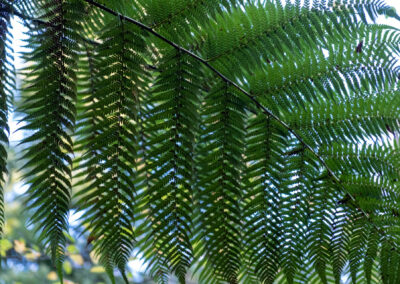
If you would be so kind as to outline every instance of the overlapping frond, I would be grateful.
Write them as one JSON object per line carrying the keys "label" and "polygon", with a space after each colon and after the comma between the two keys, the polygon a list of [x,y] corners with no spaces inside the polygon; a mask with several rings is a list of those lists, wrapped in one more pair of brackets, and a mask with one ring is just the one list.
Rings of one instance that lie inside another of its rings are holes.
{"label": "overlapping frond", "polygon": [[373,269],[376,259],[378,251],[379,233],[376,229],[377,228],[371,228],[371,229],[368,233],[368,237],[366,246],[365,255],[365,259],[363,265],[363,271],[364,269],[366,283],[371,283]]}
{"label": "overlapping frond", "polygon": [[289,151],[285,153],[283,182],[281,192],[283,199],[281,213],[282,221],[285,225],[283,231],[283,239],[280,241],[283,247],[282,252],[282,266],[288,279],[291,284],[296,271],[299,268],[301,256],[305,253],[307,231],[310,222],[309,217],[309,212],[308,203],[312,197],[311,192],[313,188],[312,183],[313,179],[318,173],[318,168],[314,161],[310,157],[310,153],[301,145],[294,143],[287,148]]}
{"label": "overlapping frond", "polygon": [[[398,212],[398,184],[397,179],[399,171],[398,150],[397,142],[395,146],[388,146],[385,148],[374,146],[365,146],[361,148],[359,145],[334,145],[330,147],[329,152],[323,154],[330,165],[340,175],[342,182],[350,194],[357,196],[357,200],[361,208],[374,215],[379,215],[383,212]],[[325,151],[321,148],[321,153]]]}
{"label": "overlapping frond", "polygon": [[355,216],[353,220],[354,220],[352,230],[350,234],[349,251],[349,261],[350,273],[353,283],[357,283],[357,275],[361,268],[362,261],[363,259],[359,257],[364,253],[366,246],[368,238],[368,234],[371,228],[370,225],[362,214],[359,214],[359,216]]}
{"label": "overlapping frond", "polygon": [[399,260],[400,256],[398,250],[391,245],[392,240],[387,237],[382,237],[381,243],[380,256],[380,274],[383,284],[390,283],[396,283],[400,281],[399,268],[400,261]]}

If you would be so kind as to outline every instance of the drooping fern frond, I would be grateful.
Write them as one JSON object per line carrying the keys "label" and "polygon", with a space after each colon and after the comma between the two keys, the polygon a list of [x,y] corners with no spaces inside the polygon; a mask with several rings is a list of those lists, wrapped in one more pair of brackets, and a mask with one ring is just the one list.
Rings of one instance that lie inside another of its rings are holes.
{"label": "drooping fern frond", "polygon": [[68,226],[67,222],[71,190],[72,140],[71,135],[74,127],[75,119],[76,84],[76,65],[78,46],[76,39],[79,28],[77,22],[82,16],[78,1],[53,0],[47,3],[38,2],[44,13],[42,17],[48,20],[52,25],[38,27],[28,33],[34,40],[30,41],[28,46],[32,51],[25,55],[26,59],[34,64],[26,68],[26,76],[31,82],[24,87],[24,104],[21,110],[25,115],[23,120],[26,124],[20,128],[34,132],[22,141],[28,147],[23,157],[27,161],[24,167],[28,169],[25,174],[30,185],[27,203],[29,209],[35,210],[31,220],[36,226],[36,230],[40,232],[40,237],[51,251],[52,258],[61,276],[63,258]]}
{"label": "drooping fern frond", "polygon": [[248,125],[246,142],[247,146],[246,153],[246,158],[249,162],[245,172],[246,194],[244,201],[243,215],[245,222],[245,236],[246,254],[248,254],[248,261],[253,267],[255,274],[261,282],[270,282],[274,280],[280,266],[281,256],[280,252],[281,248],[279,244],[282,232],[281,221],[282,216],[279,211],[282,200],[279,190],[282,180],[280,176],[282,170],[283,160],[283,151],[286,145],[285,140],[287,133],[271,118],[267,118],[263,115],[258,115],[250,120]]}
{"label": "drooping fern frond", "polygon": [[392,247],[391,243],[391,239],[387,237],[382,237],[381,243],[382,243],[380,251],[380,271],[382,282],[383,284],[390,283],[395,283],[400,281],[400,273],[399,269],[400,259],[399,253],[397,249]]}
{"label": "drooping fern frond", "polygon": [[357,283],[357,275],[361,268],[362,259],[359,257],[364,253],[368,238],[368,234],[371,228],[370,225],[362,214],[359,214],[359,216],[355,216],[353,223],[352,232],[350,233],[349,252],[349,262],[350,272],[351,278],[353,283]]}
{"label": "drooping fern frond", "polygon": [[322,283],[328,283],[327,269],[330,265],[330,253],[329,249],[331,237],[330,236],[334,220],[331,216],[333,215],[336,205],[335,201],[337,194],[337,188],[334,184],[328,177],[326,173],[323,173],[316,181],[310,202],[314,206],[310,206],[310,217],[309,215],[310,222],[308,235],[306,240],[309,251],[309,258]]}
{"label": "drooping fern frond", "polygon": [[[318,274],[314,267],[312,266],[308,260],[307,255],[305,255],[302,259],[302,264],[299,270],[294,277],[294,283],[298,284],[303,283],[315,284],[319,284],[321,283],[321,279]],[[287,284],[288,282],[285,277],[283,270],[281,270],[278,274],[276,278],[276,281],[272,282],[275,284]],[[326,278],[329,284],[330,283],[334,283],[334,278],[332,268],[329,264],[326,269]]]}
{"label": "drooping fern frond", "polygon": [[200,243],[197,253],[205,255],[206,261],[210,262],[213,268],[215,278],[232,283],[237,283],[240,266],[241,246],[240,241],[242,233],[242,229],[240,201],[242,197],[241,187],[243,182],[241,178],[244,167],[244,161],[242,155],[244,149],[245,127],[245,109],[242,101],[229,83],[221,82],[214,86],[206,97],[203,115],[204,119],[204,126],[201,139],[203,143],[199,151],[199,177],[197,197],[200,210],[198,224],[196,228],[196,238]]}
{"label": "drooping fern frond", "polygon": [[369,278],[369,282],[366,280],[364,272],[362,268],[359,268],[355,276],[355,278],[351,277],[349,277],[348,269],[345,270],[345,276],[341,278],[347,278],[347,281],[342,281],[346,284],[356,283],[372,283],[377,284],[382,283],[382,282],[379,269],[379,265],[378,261],[374,261],[372,265],[373,265],[372,269],[371,270],[371,277]]}
{"label": "drooping fern frond", "polygon": [[152,88],[152,97],[150,101],[154,106],[148,110],[147,128],[143,130],[150,136],[148,144],[147,171],[149,187],[148,189],[150,214],[149,218],[152,225],[151,235],[154,240],[154,249],[183,283],[186,272],[191,263],[193,257],[192,246],[190,241],[192,229],[193,186],[195,178],[194,156],[199,122],[199,115],[197,110],[199,106],[199,96],[201,92],[201,87],[197,82],[203,77],[198,64],[191,58],[183,54],[178,50],[170,50],[164,55],[162,61],[157,64],[158,75]]}
{"label": "drooping fern frond", "polygon": [[308,203],[311,198],[312,181],[318,168],[310,157],[310,153],[301,145],[295,143],[286,148],[290,150],[284,154],[287,156],[283,162],[284,172],[288,174],[282,176],[283,181],[281,187],[282,203],[280,211],[284,225],[281,243],[282,245],[282,257],[281,255],[282,266],[288,279],[289,283],[293,283],[293,278],[300,264],[301,256],[305,253],[306,241],[306,236],[310,220],[309,221]]}
{"label": "drooping fern frond", "polygon": [[87,210],[83,222],[90,233],[94,249],[107,269],[108,275],[113,275],[113,268],[117,267],[125,278],[126,265],[134,247],[135,234],[134,230],[135,214],[135,203],[136,187],[135,182],[139,143],[138,128],[139,98],[138,94],[142,89],[145,62],[142,56],[145,45],[141,32],[132,28],[129,24],[120,19],[116,19],[105,28],[100,36],[101,44],[97,47],[96,56],[88,52],[88,67],[93,77],[86,77],[88,94],[85,99],[85,104],[82,109],[81,138],[78,142],[79,148],[84,151],[81,164],[78,169],[82,169],[87,178],[83,180],[83,187],[77,195],[81,208]]}
{"label": "drooping fern frond", "polygon": [[348,252],[350,237],[350,232],[352,228],[352,224],[350,220],[350,215],[341,205],[337,205],[333,213],[333,217],[329,250],[330,250],[331,260],[334,275],[336,283],[340,283],[340,279],[347,260],[347,256]]}
{"label": "drooping fern frond", "polygon": [[372,228],[369,232],[366,246],[365,255],[365,260],[363,265],[363,269],[365,274],[366,283],[371,283],[372,274],[374,263],[375,263],[378,251],[378,246],[379,232],[377,232],[376,228]]}

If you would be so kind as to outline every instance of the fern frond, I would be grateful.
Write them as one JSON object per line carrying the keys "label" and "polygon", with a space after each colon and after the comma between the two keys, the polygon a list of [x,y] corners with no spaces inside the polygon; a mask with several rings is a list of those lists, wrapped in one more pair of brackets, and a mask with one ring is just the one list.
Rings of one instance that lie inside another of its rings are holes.
{"label": "fern frond", "polygon": [[368,282],[366,279],[362,269],[359,268],[357,272],[355,278],[356,276],[355,282],[352,281],[354,281],[352,277],[348,277],[349,273],[348,274],[346,270],[343,278],[347,278],[347,280],[343,282],[346,284],[356,283],[372,283],[377,284],[382,283],[381,276],[380,278],[379,264],[376,260],[372,263],[373,267],[371,269],[371,276]]}
{"label": "fern frond", "polygon": [[[384,43],[377,47],[371,46],[364,49],[362,53],[356,54],[357,44],[345,44],[333,45],[326,47],[328,54],[322,48],[305,51],[303,56],[288,55],[284,64],[270,65],[266,64],[263,70],[256,71],[249,81],[251,91],[256,94],[262,94],[266,99],[270,108],[287,109],[292,112],[296,109],[306,108],[307,104],[317,104],[325,100],[342,102],[350,99],[356,94],[371,92],[377,93],[382,89],[387,89],[389,85],[393,88],[397,81],[397,73],[396,60],[388,54]],[[383,64],[371,64],[371,56]]]}
{"label": "fern frond", "polygon": [[384,1],[378,0],[353,0],[349,1],[343,0],[338,0],[340,1],[335,1],[332,7],[336,11],[347,11],[351,13],[356,13],[360,17],[362,21],[367,22],[370,20],[375,21],[379,15],[384,15],[398,19],[400,18],[398,16],[391,6],[387,5]]}
{"label": "fern frond", "polygon": [[382,282],[383,284],[390,283],[397,283],[400,279],[400,270],[399,272],[400,258],[398,248],[393,246],[391,239],[386,237],[382,237],[382,243],[380,251],[380,271]]}
{"label": "fern frond", "polygon": [[225,82],[221,82],[212,88],[205,100],[205,105],[203,114],[204,120],[204,127],[202,136],[203,146],[199,151],[199,163],[198,202],[200,209],[199,220],[197,221],[196,238],[202,245],[198,249],[211,261],[215,278],[232,283],[237,283],[238,274],[241,266],[240,254],[241,240],[241,218],[239,201],[242,197],[242,182],[241,178],[244,167],[242,152],[244,150],[245,118],[244,104],[230,85]]}
{"label": "fern frond", "polygon": [[135,184],[137,155],[139,146],[138,127],[138,93],[142,91],[142,80],[141,76],[146,77],[146,73],[143,68],[145,64],[142,53],[145,48],[142,33],[122,20],[116,19],[104,29],[100,38],[102,43],[96,51],[97,60],[93,61],[89,53],[88,60],[90,72],[94,77],[89,79],[87,87],[89,91],[82,114],[83,119],[80,139],[77,144],[80,149],[86,149],[80,166],[87,178],[82,189],[77,195],[80,199],[78,204],[87,211],[83,218],[83,222],[94,238],[93,246],[110,275],[114,267],[118,268],[124,277],[125,268],[134,246],[135,235],[133,226],[135,221]]}
{"label": "fern frond", "polygon": [[309,254],[309,258],[313,265],[322,283],[328,283],[327,268],[330,264],[330,250],[329,252],[331,230],[333,225],[333,219],[331,218],[336,206],[335,201],[338,194],[334,192],[337,191],[337,186],[328,178],[327,174],[321,174],[321,177],[315,181],[312,197],[310,201],[312,204],[310,211],[310,220],[309,231],[307,239]]}
{"label": "fern frond", "polygon": [[197,111],[199,104],[199,98],[201,87],[198,82],[203,76],[197,62],[178,50],[166,51],[162,61],[157,64],[157,68],[160,73],[155,80],[150,102],[155,106],[149,110],[147,122],[148,127],[145,131],[149,137],[147,158],[149,183],[148,189],[150,214],[149,218],[152,224],[152,229],[150,233],[154,239],[154,247],[183,284],[186,272],[192,261],[192,246],[190,241],[192,229],[192,208],[193,184],[195,176],[194,159],[195,145],[199,124],[199,115]]}
{"label": "fern frond", "polygon": [[330,257],[333,269],[336,284],[339,284],[341,278],[342,272],[345,266],[348,256],[348,251],[350,239],[350,234],[352,226],[350,219],[350,213],[341,206],[337,206],[334,210],[332,220],[333,218],[331,233],[330,245],[329,247],[330,253]]}
{"label": "fern frond", "polygon": [[66,240],[65,235],[68,228],[67,220],[71,191],[71,184],[72,144],[71,134],[73,130],[75,121],[76,81],[76,62],[79,48],[76,40],[78,27],[75,22],[83,17],[78,1],[53,0],[47,3],[36,2],[43,13],[42,17],[48,19],[54,25],[43,27],[37,27],[34,31],[30,31],[31,41],[29,46],[33,51],[26,55],[29,61],[35,62],[33,66],[28,68],[27,80],[32,80],[32,84],[24,88],[25,98],[21,111],[25,113],[24,120],[27,124],[20,129],[33,131],[33,134],[22,141],[25,145],[30,145],[23,157],[27,162],[24,167],[29,169],[25,175],[26,180],[30,186],[27,199],[28,208],[36,211],[30,220],[35,224],[41,223],[35,229],[40,232],[40,238],[48,247],[51,251],[52,258],[61,277],[62,265]]}
{"label": "fern frond", "polygon": [[[299,284],[319,284],[322,282],[321,281],[318,274],[314,268],[308,261],[308,255],[305,255],[302,259],[302,264],[299,270],[296,274],[294,278],[294,283]],[[272,283],[277,284],[288,284],[288,282],[285,277],[284,271],[282,269],[278,274],[276,280]],[[329,283],[334,283],[334,279],[332,267],[331,265],[328,265],[326,269],[326,278],[328,282]]]}
{"label": "fern frond", "polygon": [[[244,69],[251,74],[255,66],[260,66],[260,63],[266,62],[272,64],[284,61],[288,54],[299,55],[311,48],[316,48],[326,41],[327,37],[336,40],[346,40],[357,30],[356,23],[348,13],[332,13],[330,5],[326,3],[318,5],[319,1],[315,1],[314,6],[303,5],[297,0],[295,4],[290,2],[283,6],[270,1],[263,3],[245,5],[235,9],[231,12],[218,15],[215,21],[211,22],[207,30],[206,41],[202,44],[204,56],[218,69],[225,74],[237,75]],[[243,69],[233,68],[232,66],[239,66]]]}
{"label": "fern frond", "polygon": [[368,237],[365,254],[365,258],[363,267],[366,281],[367,284],[370,284],[372,279],[372,272],[374,264],[375,263],[378,252],[379,238],[379,233],[376,228],[372,228],[369,232]]}
{"label": "fern frond", "polygon": [[160,0],[154,0],[147,4],[148,14],[153,17],[153,28],[157,28],[166,25],[173,25],[182,24],[181,20],[185,19],[195,25],[200,20],[204,20],[205,15],[213,16],[217,12],[221,12],[224,8],[229,10],[233,6],[242,4],[241,0],[237,1],[233,0],[201,1],[201,2],[190,0],[180,1],[174,0],[168,4]]}
{"label": "fern frond", "polygon": [[[331,166],[340,176],[343,184],[347,189],[350,194],[357,196],[357,200],[360,206],[369,213],[388,212],[392,215],[392,211],[397,212],[399,197],[397,189],[397,174],[399,170],[398,159],[398,150],[389,146],[385,149],[374,146],[367,146],[361,147],[358,145],[334,145],[330,147],[330,153],[336,153],[332,156],[329,154],[327,161]],[[368,161],[367,163],[360,163],[361,160]]]}
{"label": "fern frond", "polygon": [[360,258],[364,253],[367,240],[368,234],[371,228],[371,224],[368,222],[363,214],[358,215],[360,216],[356,216],[353,220],[354,224],[352,228],[352,232],[350,233],[349,252],[349,264],[352,283],[357,283],[357,279],[358,279],[357,275],[360,270],[362,261],[365,259]]}
{"label": "fern frond", "polygon": [[[300,268],[299,269],[294,278],[294,283],[304,283],[317,284],[321,283],[320,275],[316,271],[314,266],[310,264],[308,260],[307,255],[305,255],[302,259],[302,263]],[[326,282],[327,280],[329,284],[334,282],[332,267],[328,265],[326,268]]]}
{"label": "fern frond", "polygon": [[[322,145],[320,148],[320,153],[327,158],[327,161],[333,169],[345,175],[346,174],[354,173],[359,175],[370,176],[376,175],[383,176],[389,179],[393,179],[397,178],[397,174],[400,169],[400,162],[398,154],[400,150],[397,145],[389,146],[384,148],[377,145],[373,145],[347,144],[343,145],[339,144],[333,144],[329,146]],[[366,164],[360,161],[368,161]]]}
{"label": "fern frond", "polygon": [[246,151],[246,162],[247,166],[245,172],[246,194],[244,198],[243,217],[245,221],[244,230],[245,253],[249,263],[252,267],[252,271],[262,283],[272,283],[280,266],[282,249],[280,244],[282,232],[282,218],[280,210],[283,201],[280,189],[282,180],[281,176],[283,160],[283,152],[286,147],[287,132],[271,118],[260,114],[250,120],[247,130]]}
{"label": "fern frond", "polygon": [[282,257],[281,255],[282,266],[289,283],[292,283],[297,270],[300,266],[301,257],[305,252],[308,227],[310,226],[309,201],[311,198],[313,176],[317,173],[318,167],[309,151],[296,141],[289,138],[290,143],[286,149],[285,158],[283,162],[282,181],[280,193],[282,197],[280,213],[282,220],[283,227],[282,238],[280,242],[282,246]]}

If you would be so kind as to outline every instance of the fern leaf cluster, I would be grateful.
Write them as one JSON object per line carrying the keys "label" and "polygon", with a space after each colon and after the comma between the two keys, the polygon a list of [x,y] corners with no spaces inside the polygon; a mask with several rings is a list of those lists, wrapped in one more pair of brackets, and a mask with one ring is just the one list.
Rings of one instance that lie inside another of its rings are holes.
{"label": "fern leaf cluster", "polygon": [[138,251],[148,261],[150,274],[160,283],[167,283],[172,273],[184,284],[191,270],[200,283],[340,283],[345,277],[349,283],[397,283],[400,262],[399,241],[399,98],[399,52],[400,32],[393,27],[373,23],[380,14],[399,19],[395,11],[381,0],[248,1],[232,0],[151,0],[117,1],[73,0],[27,1],[0,1],[0,154],[0,177],[5,175],[5,152],[8,108],[13,89],[11,57],[13,52],[6,47],[9,34],[6,28],[12,11],[24,20],[29,29],[23,76],[23,129],[28,135],[22,140],[25,180],[30,187],[27,193],[27,206],[40,239],[50,250],[61,277],[70,207],[83,211],[81,222],[90,247],[98,256],[113,282],[115,273],[120,273],[128,283],[127,265],[133,253]]}

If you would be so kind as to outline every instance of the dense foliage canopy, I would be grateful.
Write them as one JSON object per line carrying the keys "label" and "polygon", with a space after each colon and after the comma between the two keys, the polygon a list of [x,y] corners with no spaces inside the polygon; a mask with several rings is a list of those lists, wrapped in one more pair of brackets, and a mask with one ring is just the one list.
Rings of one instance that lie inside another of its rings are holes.
{"label": "dense foliage canopy", "polygon": [[[379,14],[398,19],[397,13],[382,0],[308,0],[302,1],[256,0],[0,0],[0,179],[0,185],[5,183],[6,171],[7,118],[15,88],[9,19],[14,15],[22,19],[29,30],[21,87],[22,99],[16,110],[23,115],[21,129],[28,133],[21,143],[26,148],[22,154],[24,180],[30,186],[26,196],[26,206],[39,239],[45,244],[61,277],[68,231],[68,215],[71,208],[84,212],[81,222],[91,245],[112,280],[117,269],[126,280],[126,265],[133,251],[139,249],[149,263],[152,276],[163,284],[172,272],[183,284],[189,268],[195,270],[201,283],[272,283],[276,281],[303,283],[339,283],[345,267],[349,267],[353,283],[400,283],[400,168],[398,135],[400,130],[399,53],[400,33],[397,29],[374,23]],[[0,228],[5,221],[0,213]],[[0,198],[0,210],[5,207]]]}

